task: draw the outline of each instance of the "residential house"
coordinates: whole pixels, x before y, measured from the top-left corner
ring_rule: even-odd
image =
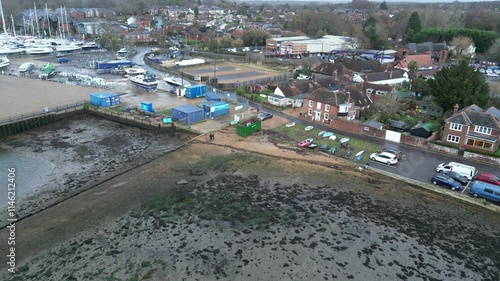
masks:
[[[422,43],[409,43],[402,48],[403,49],[398,50],[398,57],[402,59],[403,57],[403,51],[408,55],[426,54],[430,55],[433,62],[438,63],[446,63],[448,55],[448,46],[444,43],[439,43],[426,42]]]
[[[359,116],[359,111],[365,109],[369,108],[372,102],[368,96],[360,90],[358,85],[355,84],[349,87],[342,87],[339,89],[320,88],[312,91],[303,97],[304,106],[302,108],[301,113],[312,120],[328,123],[332,118],[341,118],[349,120],[353,120]]]
[[[406,71],[410,71],[409,66],[410,62],[414,61],[417,66],[417,70],[414,74],[414,77],[431,77],[438,71],[437,66],[435,66],[430,54],[423,54],[421,55],[404,55],[402,59],[396,59],[394,64],[394,68],[399,69]]]
[[[386,85],[380,84],[374,84],[367,82],[362,82],[364,83],[360,83],[360,90],[366,94],[371,99],[373,103],[376,103],[381,97],[389,95],[394,99],[398,99],[394,93],[394,87]]]
[[[335,61],[335,63],[339,63],[345,66],[345,67],[353,72],[353,76],[355,74],[363,74],[375,72],[382,72],[386,70],[386,66],[382,65],[378,60],[359,60],[347,58],[340,58]]]
[[[479,107],[475,105],[468,106],[460,111],[458,111],[459,106],[455,105],[453,115],[445,120],[445,124],[442,137],[442,141],[447,144],[456,145],[462,148],[478,150],[493,153],[498,149],[500,140],[500,119],[495,113],[499,109],[491,108],[485,112]]]
[[[302,107],[303,103],[303,96],[309,92],[319,88],[338,89],[338,86],[331,81],[326,79],[306,80],[296,80],[292,79],[285,83],[280,83],[272,95],[268,96],[268,103],[273,105],[280,106]]]
[[[331,63],[325,62],[320,64],[313,68],[311,72],[314,79],[329,79],[332,81],[352,81],[352,72],[343,65],[339,63]]]
[[[396,70],[390,70],[390,71],[370,73],[365,74],[361,75],[357,74],[354,74],[353,81],[361,83],[366,82],[373,84],[378,84],[392,86],[401,85],[403,82],[408,81],[408,75],[406,71]]]

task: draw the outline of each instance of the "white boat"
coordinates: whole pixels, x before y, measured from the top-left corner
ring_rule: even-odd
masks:
[[[25,62],[27,63],[23,63],[19,68],[18,71],[21,73],[29,72],[33,70],[34,66],[34,63],[29,62]]]
[[[81,47],[83,51],[94,50],[99,49],[99,46],[95,43],[97,42],[87,42],[85,43],[84,43]]]
[[[177,62],[175,62],[175,65],[180,66],[188,66],[200,64],[204,64],[205,62],[205,60],[203,59],[192,59],[188,60],[184,60]]]
[[[133,85],[140,87],[149,91],[152,91],[156,89],[159,82],[157,80],[154,76],[147,74],[143,74],[145,75],[136,75],[129,77],[129,79]]]
[[[82,47],[75,45],[67,44],[69,45],[57,45],[55,48],[57,52],[72,52],[77,51],[82,49]]]
[[[288,123],[284,126],[288,127],[292,127],[295,126],[295,122],[289,122],[291,123]]]
[[[308,126],[303,129],[306,131],[310,131],[315,127],[311,126]]]
[[[146,74],[147,70],[137,65],[134,66],[130,68],[125,68],[124,70],[126,74],[130,76],[135,75]]]
[[[181,86],[186,87],[191,86],[191,83],[185,80],[186,79],[171,77],[167,77],[163,78],[163,80],[170,85],[177,87]]]
[[[27,54],[32,55],[42,55],[49,54],[53,52],[53,50],[50,46],[46,45],[42,45],[38,46],[35,46],[27,47],[25,50]]]
[[[120,60],[122,59],[126,59],[128,57],[129,53],[126,48],[123,48],[119,50],[116,54],[116,58]]]
[[[5,56],[0,56],[0,68],[6,67],[10,65],[10,60]]]
[[[18,54],[21,54],[25,52],[25,49],[16,47],[5,46],[1,46],[3,47],[0,47],[0,55]]]

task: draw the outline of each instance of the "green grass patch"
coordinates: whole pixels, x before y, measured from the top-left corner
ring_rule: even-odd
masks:
[[[157,110],[156,113],[159,114],[167,116],[172,116],[172,108],[168,108],[170,109],[165,109]]]
[[[297,143],[308,138],[313,138],[315,143],[319,146],[328,145],[330,148],[334,146],[338,148],[336,155],[342,156],[345,150],[341,148],[339,140],[347,136],[340,134],[335,134],[337,139],[332,140],[318,136],[320,129],[314,129],[310,131],[304,131],[305,125],[297,124],[292,127],[281,126],[272,130],[278,134],[273,136],[274,141],[292,146],[296,146]],[[354,138],[349,138],[349,144],[347,149],[354,154],[360,151],[364,151],[364,158],[363,162],[367,162],[369,154],[373,153],[379,150],[382,146]],[[319,153],[319,147],[311,151],[313,153]],[[353,155],[349,159],[354,160]]]

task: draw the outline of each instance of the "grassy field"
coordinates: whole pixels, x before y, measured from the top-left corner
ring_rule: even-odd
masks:
[[[345,135],[335,134],[337,139],[332,140],[318,136],[318,134],[321,130],[316,128],[310,131],[304,131],[305,126],[297,123],[295,126],[291,127],[282,126],[278,127],[273,130],[276,134],[274,138],[277,142],[294,146],[299,142],[308,138],[312,138],[314,139],[313,143],[318,144],[318,148],[311,150],[316,153],[320,153],[319,147],[323,145],[328,145],[329,149],[334,146],[338,148],[335,154],[337,156],[343,157],[347,151],[352,152],[353,155],[349,157],[344,157],[354,161],[354,155],[360,151],[364,151],[362,163],[364,163],[368,160],[368,156],[381,148],[381,146],[367,142],[352,138],[349,138],[349,143],[347,148],[342,148],[339,140],[346,137]]]

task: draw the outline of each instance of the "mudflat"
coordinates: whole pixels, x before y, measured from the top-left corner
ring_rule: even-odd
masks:
[[[500,216],[496,213],[378,174],[369,169],[360,171],[353,165],[337,159],[285,149],[273,144],[272,133],[265,128],[259,133],[244,139],[235,136],[234,127],[216,132],[214,142],[202,138],[127,172],[17,223],[16,241],[19,265],[17,274],[5,274],[6,263],[2,262],[1,280],[333,280],[497,280],[500,273]],[[7,230],[2,228],[0,235],[5,237]]]

